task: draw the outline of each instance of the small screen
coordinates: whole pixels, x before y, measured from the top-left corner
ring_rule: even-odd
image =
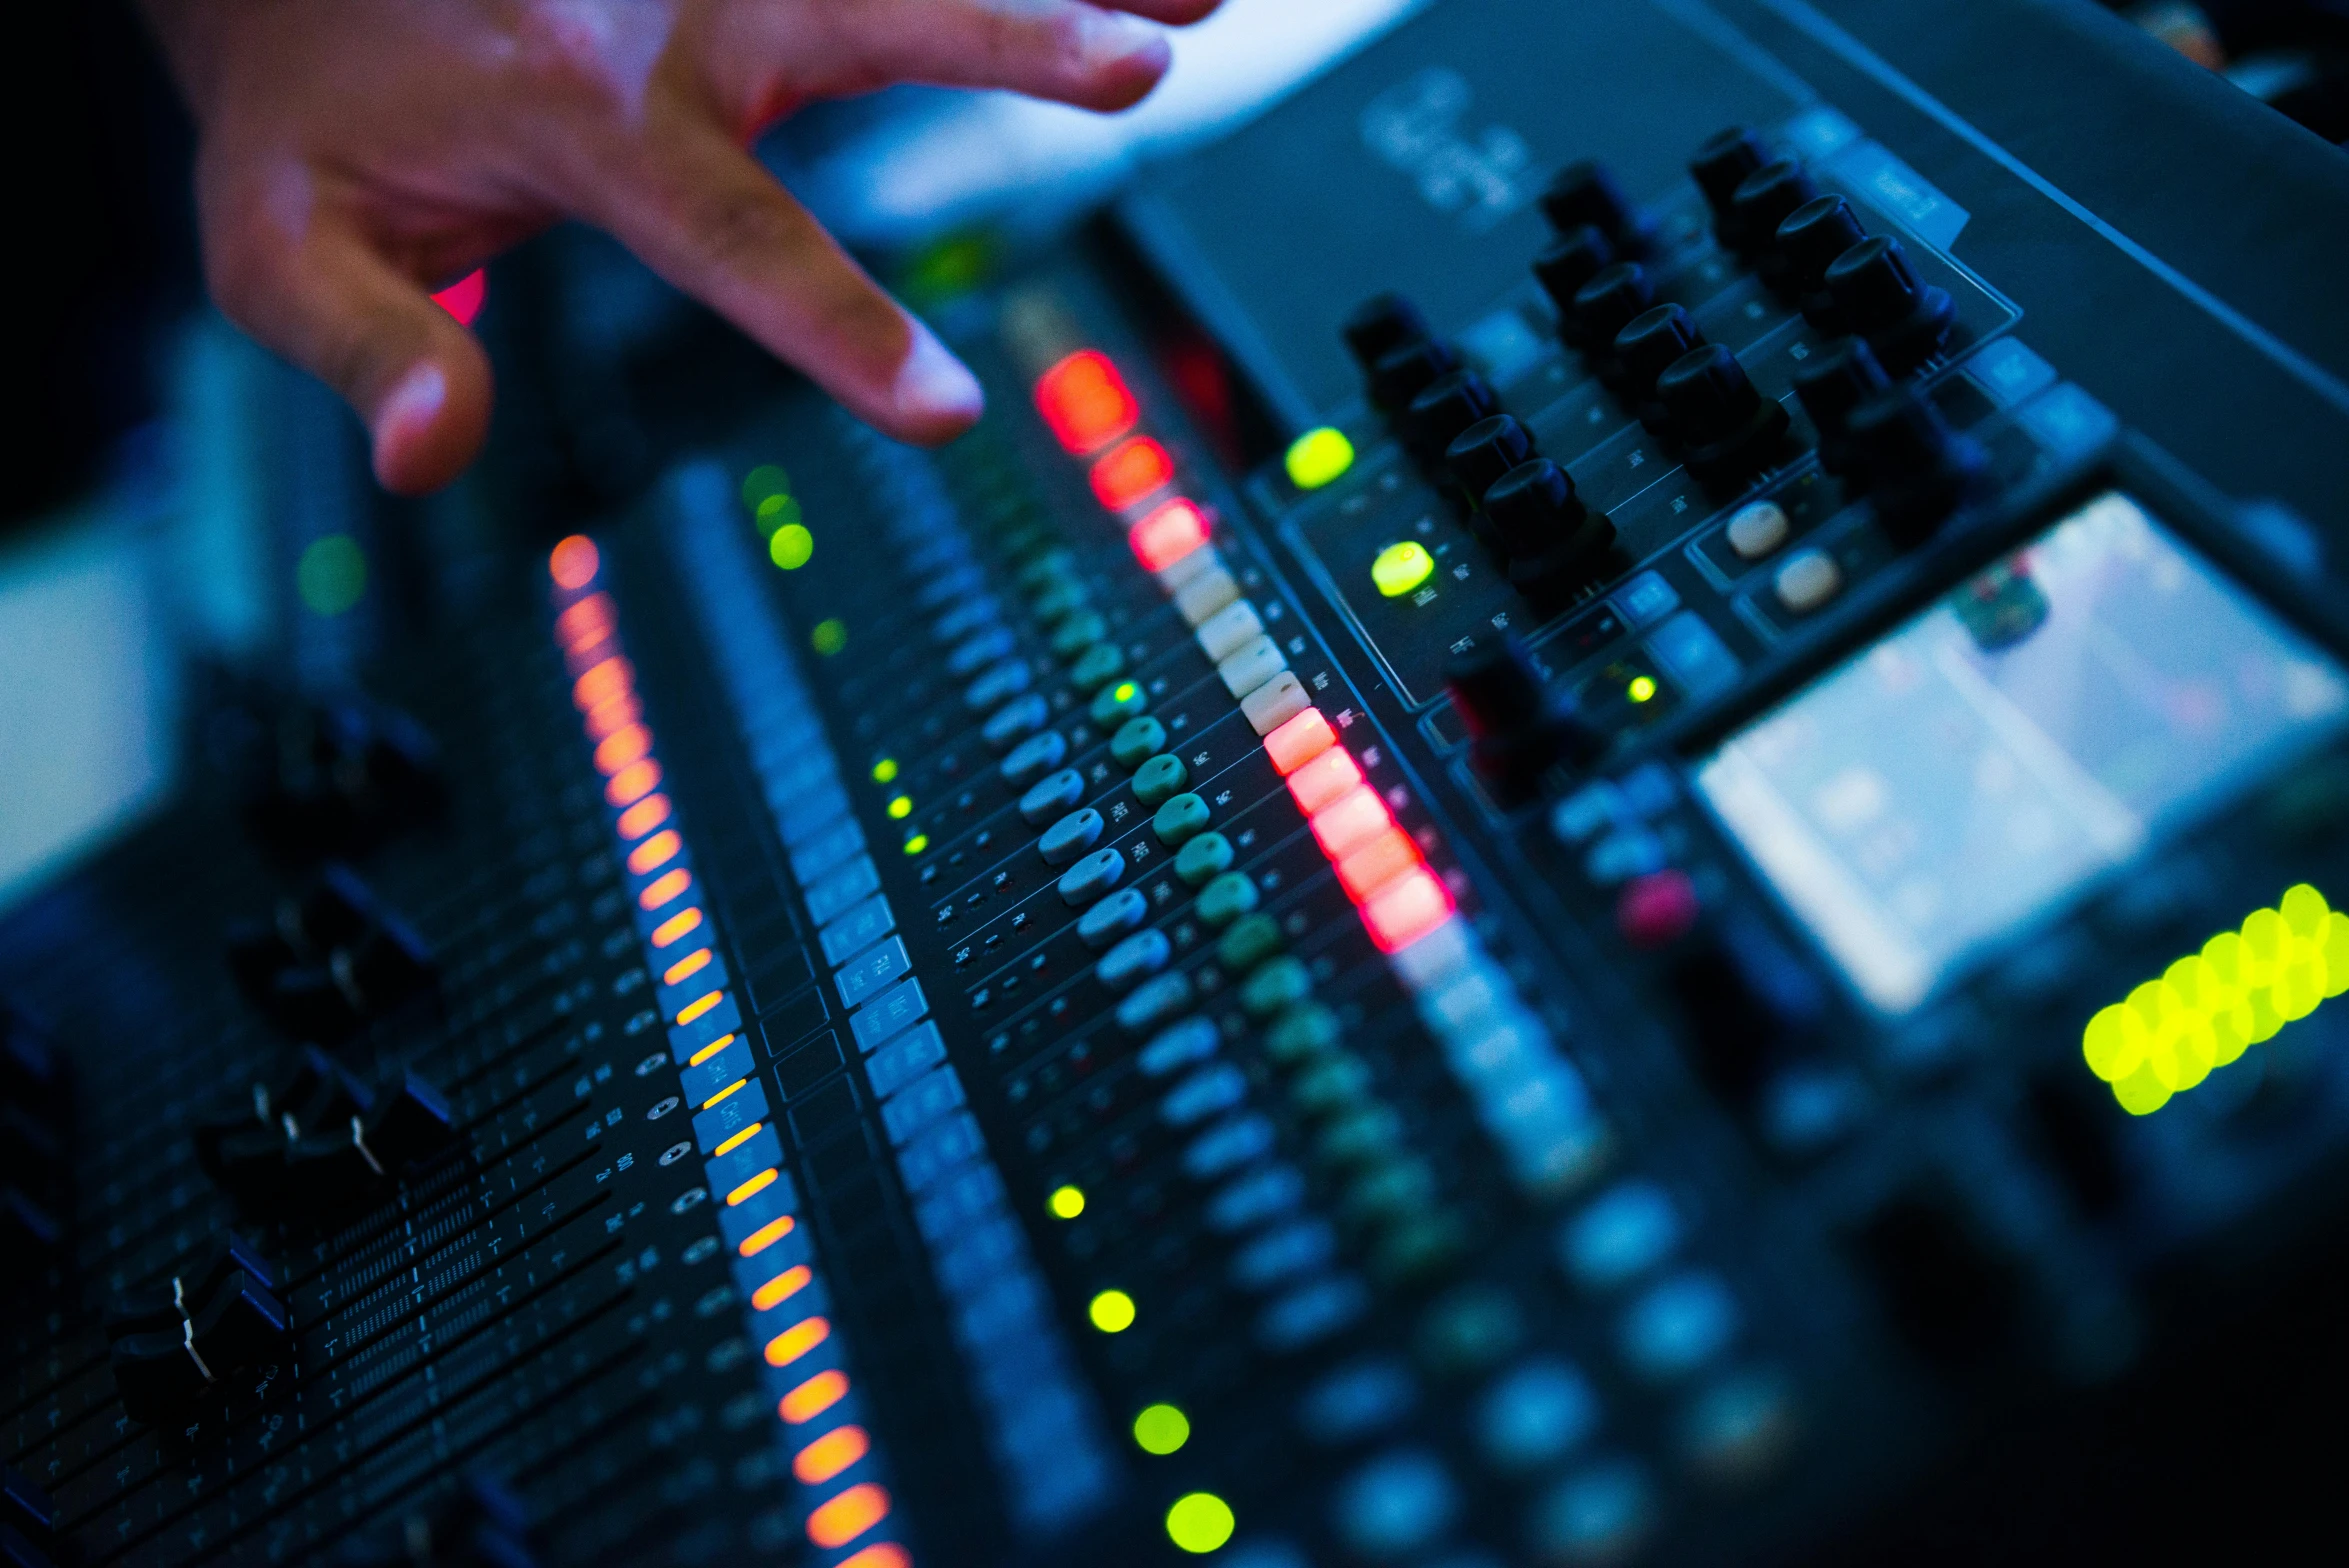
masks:
[[[2349,724],[2349,684],[2340,665],[2184,546],[2128,495],[2109,493],[2062,520],[2032,543],[1735,735],[1694,774],[1702,798],[1871,1006],[1887,1016],[1909,1012],[1970,962],[2063,907],[2097,879]]]

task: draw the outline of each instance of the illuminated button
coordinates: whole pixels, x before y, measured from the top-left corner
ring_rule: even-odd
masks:
[[[1164,751],[1168,740],[1167,732],[1162,722],[1148,715],[1127,720],[1110,739],[1111,758],[1120,766],[1131,771]]]
[[[1402,541],[1387,546],[1374,558],[1371,568],[1372,582],[1383,596],[1393,598],[1412,593],[1434,575],[1435,561],[1423,545],[1415,541]]]
[[[1128,542],[1143,568],[1151,572],[1161,572],[1207,545],[1211,530],[1206,514],[1191,500],[1179,496],[1160,505],[1129,531]]]
[[[1210,812],[1204,800],[1196,794],[1188,792],[1171,797],[1159,806],[1153,818],[1152,827],[1160,842],[1170,848],[1177,848],[1206,829],[1210,821]]]
[[[1259,897],[1255,882],[1244,873],[1226,872],[1216,877],[1203,888],[1197,902],[1197,913],[1201,921],[1212,928],[1222,928],[1255,908]]]
[[[786,1269],[756,1289],[751,1298],[753,1309],[762,1312],[770,1311],[808,1286],[814,1277],[809,1265],[799,1264]]]
[[[1242,699],[1241,710],[1258,737],[1266,736],[1312,706],[1311,699],[1294,673],[1285,669]]]
[[[1106,953],[1096,966],[1096,977],[1111,992],[1122,993],[1164,968],[1172,956],[1171,942],[1163,933],[1155,930],[1144,930],[1127,937]]]
[[[1172,1404],[1152,1404],[1137,1414],[1132,1425],[1134,1440],[1145,1452],[1158,1456],[1170,1455],[1180,1450],[1189,1439],[1191,1429],[1186,1414]]]
[[[1097,351],[1082,350],[1058,362],[1039,378],[1034,394],[1037,407],[1056,438],[1074,455],[1091,455],[1130,430],[1138,417],[1138,406],[1113,362]]]
[[[1606,1564],[1627,1561],[1647,1537],[1654,1520],[1653,1491],[1643,1473],[1632,1462],[1619,1460],[1600,1465],[1559,1482],[1538,1499],[1530,1515],[1529,1534],[1536,1553],[1546,1560],[1570,1564]]]
[[[1217,832],[1205,832],[1184,843],[1175,858],[1174,867],[1177,876],[1188,885],[1198,888],[1230,869],[1237,852],[1225,836]]]
[[[1107,641],[1093,645],[1073,666],[1070,675],[1071,683],[1081,692],[1089,694],[1104,686],[1123,670],[1125,662],[1123,651],[1115,644]]]
[[[1046,731],[1031,736],[1012,749],[999,765],[1002,775],[1013,787],[1025,787],[1052,769],[1057,768],[1066,756],[1067,742],[1057,731]]]
[[[624,840],[635,841],[665,823],[671,815],[671,805],[666,795],[654,794],[638,802],[621,813],[616,825],[619,834]]]
[[[1195,1492],[1180,1497],[1169,1507],[1165,1520],[1165,1527],[1170,1540],[1181,1550],[1195,1555],[1216,1552],[1230,1540],[1236,1527],[1234,1512],[1223,1499],[1211,1493]]]
[[[1062,817],[1046,830],[1039,844],[1040,852],[1047,865],[1066,865],[1083,855],[1100,837],[1105,825],[1098,810],[1088,807]]]
[[[1456,1487],[1439,1459],[1430,1451],[1411,1449],[1386,1454],[1370,1462],[1340,1484],[1333,1499],[1333,1527],[1342,1540],[1359,1555],[1381,1561],[1413,1554],[1435,1543],[1449,1528],[1459,1506]]]
[[[1818,549],[1805,549],[1788,558],[1779,568],[1773,581],[1774,594],[1784,608],[1795,614],[1807,614],[1830,602],[1843,587],[1843,574],[1833,557]]]
[[[1702,1367],[1728,1348],[1740,1328],[1740,1313],[1726,1285],[1710,1273],[1691,1272],[1668,1277],[1627,1307],[1618,1330],[1619,1347],[1626,1362],[1640,1375],[1658,1381],[1679,1378]]]
[[[1041,694],[1031,693],[1013,699],[988,718],[982,728],[982,739],[991,751],[1006,752],[1019,740],[1041,730],[1050,716],[1049,706]]]
[[[1081,1189],[1073,1185],[1064,1185],[1057,1188],[1047,1197],[1047,1211],[1057,1219],[1065,1221],[1072,1220],[1082,1215],[1086,1207],[1086,1197]]]
[[[779,1413],[786,1424],[799,1425],[813,1419],[839,1402],[848,1392],[849,1384],[845,1374],[837,1370],[829,1370],[817,1374],[785,1394],[779,1402]]]
[[[755,467],[746,474],[741,486],[741,496],[745,506],[755,511],[761,503],[771,497],[790,494],[790,482],[786,471],[778,465],[767,464]]]
[[[1774,552],[1784,544],[1790,532],[1790,521],[1785,511],[1776,502],[1764,500],[1748,504],[1732,516],[1725,530],[1726,539],[1735,553],[1743,560],[1758,560]]]
[[[817,1485],[831,1480],[844,1473],[869,1452],[869,1439],[862,1427],[846,1424],[816,1439],[793,1458],[794,1476],[804,1484]]]
[[[1244,699],[1286,669],[1285,658],[1270,637],[1259,635],[1218,663],[1217,672],[1234,699]]]
[[[819,1316],[805,1319],[770,1339],[765,1347],[764,1356],[769,1366],[786,1367],[804,1356],[830,1337],[830,1325],[825,1318]]]
[[[1673,1204],[1661,1187],[1651,1181],[1633,1180],[1622,1183],[1596,1199],[1564,1225],[1559,1234],[1559,1258],[1570,1280],[1588,1292],[1618,1288],[1657,1266],[1675,1251],[1681,1236],[1681,1224]]]
[[[1127,720],[1142,713],[1148,707],[1148,697],[1138,682],[1129,678],[1116,681],[1100,689],[1093,698],[1088,711],[1089,719],[1099,729],[1113,733]]]
[[[1065,768],[1040,780],[1023,793],[1017,807],[1021,816],[1032,826],[1042,827],[1075,809],[1082,800],[1085,792],[1083,776],[1072,768]]]
[[[1238,600],[1224,607],[1199,625],[1195,633],[1197,642],[1210,661],[1219,663],[1237,652],[1263,633],[1262,621],[1252,605],[1245,600]]]
[[[1556,1463],[1595,1432],[1600,1412],[1597,1397],[1586,1377],[1565,1362],[1548,1356],[1521,1364],[1500,1380],[1477,1406],[1473,1424],[1478,1444],[1487,1459],[1498,1468],[1511,1473],[1525,1473]]]
[[[1104,897],[1087,909],[1078,923],[1079,938],[1090,949],[1099,951],[1118,941],[1124,934],[1140,926],[1148,916],[1147,900],[1138,889],[1127,888]]]
[[[851,1487],[818,1506],[809,1514],[806,1529],[809,1540],[819,1547],[830,1548],[848,1544],[885,1519],[891,1507],[887,1492],[876,1484],[864,1483]]]
[[[769,556],[774,565],[786,571],[796,570],[808,563],[813,553],[812,532],[802,523],[788,522],[775,530],[769,541]]]
[[[1308,708],[1264,737],[1264,746],[1276,769],[1284,778],[1292,775],[1335,745],[1336,737],[1326,718],[1316,709]]]
[[[1144,763],[1136,773],[1132,782],[1133,791],[1143,807],[1155,809],[1184,790],[1188,780],[1187,768],[1180,758],[1171,754],[1161,754]]]
[[[1292,484],[1301,491],[1317,490],[1333,482],[1349,470],[1355,459],[1354,446],[1342,431],[1324,426],[1307,432],[1292,443],[1285,456],[1285,469]]]
[[[1088,1307],[1088,1319],[1100,1332],[1111,1334],[1123,1332],[1137,1320],[1137,1309],[1131,1297],[1122,1290],[1111,1289],[1099,1292],[1091,1300]]]
[[[1399,953],[1445,926],[1455,912],[1452,898],[1441,882],[1423,867],[1407,873],[1359,907],[1366,928],[1381,953]]]
[[[1100,457],[1091,468],[1090,481],[1097,499],[1110,511],[1123,511],[1162,489],[1173,478],[1174,466],[1168,454],[1158,442],[1144,435],[1126,440]]]
[[[1228,974],[1244,974],[1281,949],[1283,939],[1279,926],[1267,915],[1258,913],[1243,917],[1224,932],[1217,945],[1217,961]]]
[[[1336,866],[1340,882],[1349,897],[1357,903],[1367,900],[1422,863],[1416,844],[1399,829],[1392,829],[1349,852]]]
[[[1384,801],[1365,784],[1346,792],[1314,812],[1309,824],[1325,855],[1335,861],[1393,827],[1393,819]]]
[[[1239,1000],[1242,1007],[1252,1018],[1269,1019],[1310,996],[1312,988],[1311,974],[1301,961],[1284,955],[1261,963],[1240,987]]]
[[[1057,889],[1063,902],[1073,907],[1083,908],[1104,896],[1122,879],[1126,866],[1123,855],[1114,848],[1106,848],[1088,855],[1071,866],[1058,880]]]

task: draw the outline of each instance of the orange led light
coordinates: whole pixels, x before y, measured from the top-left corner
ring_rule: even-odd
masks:
[[[723,999],[723,991],[713,990],[687,1004],[679,1013],[675,1021],[680,1026],[689,1024],[718,1006]]]
[[[1039,411],[1061,444],[1073,455],[1091,455],[1131,429],[1138,418],[1138,407],[1115,364],[1098,351],[1084,350],[1064,358],[1039,377],[1034,394]]]
[[[566,671],[575,678],[595,666],[619,655],[621,650],[617,640],[608,637],[594,642],[578,645],[566,650],[563,657]]]
[[[606,702],[632,692],[634,688],[634,672],[632,663],[614,654],[586,668],[575,680],[573,694],[574,706],[583,713],[591,711]]]
[[[705,947],[697,950],[680,959],[663,973],[662,982],[665,986],[675,986],[708,966],[713,956],[711,950]]]
[[[777,1406],[784,1422],[795,1425],[802,1424],[835,1405],[848,1393],[848,1378],[839,1370],[829,1370],[817,1374],[784,1395]]]
[[[1129,544],[1143,567],[1154,574],[1181,561],[1206,544],[1211,531],[1206,515],[1192,500],[1178,496],[1160,505],[1129,531]]]
[[[712,1159],[721,1158],[752,1138],[763,1128],[764,1123],[754,1122],[721,1142],[711,1153]]]
[[[795,1218],[786,1215],[768,1223],[747,1237],[739,1244],[738,1254],[745,1258],[756,1256],[792,1232],[796,1227]]]
[[[662,775],[658,762],[648,759],[631,765],[612,776],[605,789],[605,799],[615,807],[626,807],[649,795],[660,783]]]
[[[1375,792],[1366,786],[1358,786],[1315,813],[1308,823],[1328,859],[1336,862],[1393,825],[1388,808]]]
[[[808,1538],[819,1547],[830,1548],[845,1545],[885,1519],[890,1511],[890,1500],[885,1490],[876,1484],[867,1482],[851,1487],[819,1506],[810,1515],[806,1526]]]
[[[1309,817],[1361,784],[1363,776],[1351,755],[1341,748],[1331,747],[1290,774],[1287,780],[1288,786],[1300,809]]]
[[[1410,946],[1444,924],[1455,911],[1451,895],[1431,872],[1422,867],[1402,876],[1362,906],[1360,912],[1374,942],[1382,952],[1391,954]]]
[[[1090,473],[1090,484],[1100,504],[1113,511],[1124,511],[1167,485],[1174,475],[1174,465],[1163,446],[1148,436],[1134,436],[1116,445],[1094,463]]]
[[[585,730],[591,739],[600,740],[628,725],[640,721],[643,715],[642,703],[634,692],[624,692],[588,710],[585,721]]]
[[[555,628],[558,641],[568,650],[590,645],[607,637],[617,625],[614,607],[608,594],[598,592],[576,602],[556,617]]]
[[[655,794],[645,798],[622,812],[617,822],[617,830],[624,840],[633,841],[640,838],[668,820],[671,813],[671,804],[665,795]],[[662,945],[656,932],[655,945]]]
[[[827,1318],[815,1316],[803,1320],[770,1339],[763,1353],[769,1365],[780,1367],[789,1365],[828,1339],[831,1331]]]
[[[644,725],[639,723],[626,726],[603,739],[595,748],[594,761],[598,771],[608,776],[649,755],[652,744],[651,732]]]
[[[725,1201],[729,1207],[738,1206],[776,1182],[779,1178],[779,1172],[772,1167],[756,1174],[729,1192]]]
[[[1418,848],[1407,834],[1396,828],[1380,834],[1348,853],[1337,865],[1338,878],[1350,898],[1359,905],[1404,874],[1422,864]]]
[[[626,861],[627,868],[633,875],[644,875],[673,859],[683,848],[681,836],[674,829],[664,829],[635,846],[628,855]]]
[[[795,1456],[793,1463],[794,1476],[804,1484],[817,1485],[835,1478],[863,1458],[870,1449],[869,1437],[860,1426],[844,1425],[817,1439]]]
[[[661,907],[683,893],[691,883],[691,874],[683,868],[676,868],[664,874],[647,886],[639,896],[640,907],[649,912]]]
[[[762,1312],[770,1310],[797,1293],[812,1281],[813,1275],[809,1266],[802,1264],[793,1266],[768,1281],[754,1292],[751,1299],[754,1309]]]
[[[894,1543],[877,1543],[860,1550],[838,1564],[836,1568],[912,1568],[912,1556],[902,1547]]]
[[[1264,748],[1280,774],[1286,778],[1336,744],[1336,735],[1328,721],[1317,708],[1307,708],[1279,726],[1264,738]]]
[[[593,542],[582,535],[572,535],[561,540],[552,550],[549,563],[550,575],[557,586],[567,591],[579,591],[593,582],[600,568],[600,555]]]
[[[696,1067],[720,1053],[738,1037],[734,1033],[728,1033],[706,1044],[693,1054],[686,1065]]]
[[[697,906],[680,912],[659,924],[652,933],[651,944],[657,949],[665,949],[701,926],[704,920],[703,913]]]

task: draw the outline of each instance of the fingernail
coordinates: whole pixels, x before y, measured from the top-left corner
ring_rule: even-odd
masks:
[[[896,372],[892,387],[892,401],[899,416],[910,422],[949,421],[964,425],[976,420],[984,408],[984,393],[975,378],[920,321],[912,322],[912,343]]]
[[[380,465],[397,450],[425,436],[441,413],[447,398],[446,378],[440,367],[428,361],[415,366],[405,373],[380,403],[375,416],[372,433]]]
[[[1139,60],[1160,69],[1171,56],[1167,41],[1159,29],[1135,16],[1094,10],[1085,16],[1080,44],[1081,57],[1088,68],[1097,69]]]

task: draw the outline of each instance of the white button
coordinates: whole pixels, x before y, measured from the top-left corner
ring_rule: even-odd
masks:
[[[1200,625],[1196,634],[1198,642],[1210,661],[1219,663],[1264,632],[1261,620],[1248,601],[1241,600],[1228,605]]]
[[[1242,711],[1259,737],[1267,735],[1313,704],[1293,672],[1284,669],[1241,701]]]
[[[1174,602],[1187,624],[1195,629],[1221,610],[1241,598],[1237,583],[1228,572],[1218,568],[1198,574],[1174,593]]]
[[[1221,661],[1216,668],[1234,699],[1244,699],[1286,668],[1284,656],[1269,636],[1259,634]]]
[[[1757,501],[1742,508],[1731,517],[1726,529],[1726,538],[1738,557],[1749,561],[1761,559],[1777,550],[1787,539],[1791,523],[1784,510],[1773,501]]]
[[[1788,558],[1778,570],[1774,582],[1776,596],[1785,608],[1797,614],[1805,614],[1827,603],[1839,592],[1843,582],[1841,571],[1831,556],[1819,550],[1806,549]]]

